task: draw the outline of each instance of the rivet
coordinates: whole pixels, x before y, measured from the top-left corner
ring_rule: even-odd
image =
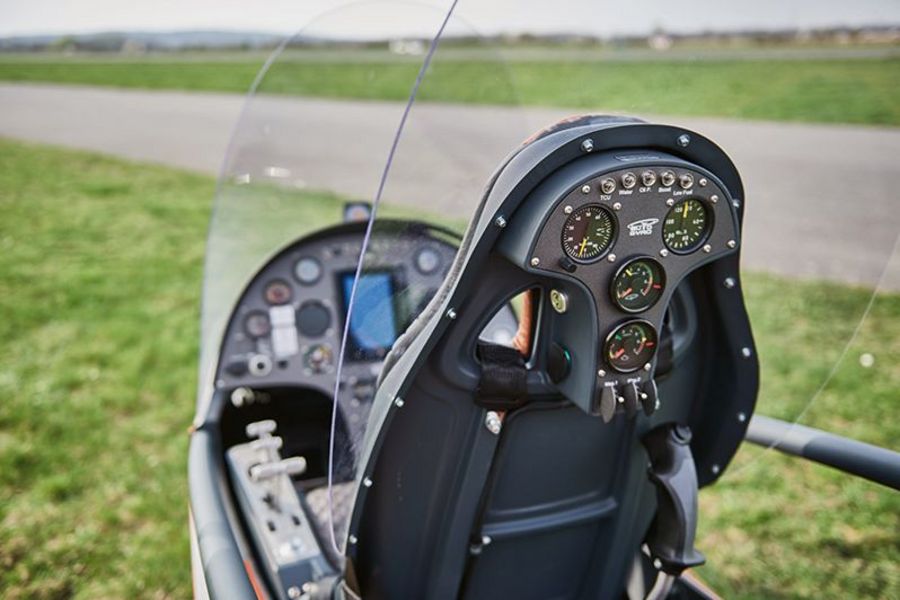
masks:
[[[566,205],[564,208],[564,213],[567,214],[571,214],[573,211],[573,207],[570,205]]]
[[[737,414],[737,418],[739,422],[744,423],[742,422],[746,422],[747,418],[746,414],[743,412],[741,412]]]
[[[737,244],[735,240],[730,240],[727,242],[727,246],[732,249],[736,247]]]
[[[650,371],[652,367],[651,363],[647,362],[649,363],[645,363],[645,364],[643,367],[644,370],[649,372]]]
[[[734,278],[729,277],[725,279],[723,283],[725,288],[730,289],[734,288],[736,284],[736,282]]]
[[[752,350],[748,347],[744,347],[741,349],[741,353],[744,358],[750,358],[752,355]]]
[[[598,377],[605,377],[607,374],[607,372],[603,369],[599,369],[597,372]]]
[[[487,535],[483,535],[481,539],[481,542],[483,546],[487,546],[491,544],[492,543],[492,539],[491,537]]]
[[[617,402],[620,404],[624,404],[624,400],[625,400],[623,396],[618,396],[617,398]]]
[[[402,398],[398,396],[394,400],[394,404],[397,408],[401,408],[404,406],[405,402]]]
[[[581,145],[581,149],[585,152],[592,152],[594,148],[594,144],[592,139],[587,139],[583,141]]]
[[[540,259],[537,257],[533,257],[530,262],[531,266],[537,267],[540,263]]]
[[[716,204],[717,203],[719,199],[718,195],[712,195],[710,198],[710,202],[714,204]]]
[[[717,464],[713,464],[711,468],[711,472],[715,475],[719,474],[721,470],[720,466]]]
[[[369,488],[373,485],[373,481],[370,478],[366,477],[363,479],[363,483],[364,487]]]
[[[667,257],[669,253],[667,249],[661,249],[659,253],[660,256],[663,257]]]
[[[661,570],[663,565],[661,561],[658,558],[653,560],[653,565],[657,570]]]
[[[678,137],[677,141],[678,145],[682,147],[686,147],[690,144],[691,140],[690,136],[686,134],[683,134]]]
[[[348,538],[348,542],[352,545],[353,545],[357,544],[358,540],[358,538],[354,535],[350,534]]]
[[[455,310],[453,308],[449,308],[446,314],[449,319],[454,320],[457,318],[457,314]]]
[[[704,253],[710,253],[712,250],[712,246],[709,244],[705,244],[702,249]]]
[[[732,204],[734,208],[739,209],[741,205],[740,200],[739,200],[736,199],[732,201]]]
[[[675,200],[672,198],[670,198],[666,200],[666,205],[670,207],[674,205],[675,204]]]
[[[617,258],[615,254],[609,254],[607,258],[608,262],[612,263],[616,261],[616,257]]]
[[[582,186],[581,191],[584,194],[589,194],[591,190],[591,186],[586,184]]]
[[[500,228],[504,228],[507,226],[507,222],[505,218],[502,216],[497,216],[494,222],[495,225]]]
[[[617,211],[621,209],[622,207],[621,203],[619,202],[617,202],[613,204],[613,209]]]
[[[707,185],[708,181],[706,178],[703,178],[699,179],[698,183],[701,187],[705,187]]]

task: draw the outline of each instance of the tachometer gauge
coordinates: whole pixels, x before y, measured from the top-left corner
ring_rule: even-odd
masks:
[[[656,330],[649,322],[641,320],[634,320],[622,324],[611,333],[606,340],[605,351],[606,361],[616,370],[622,373],[628,373],[638,370],[651,361],[656,351],[658,339]]]
[[[677,201],[667,213],[662,228],[664,242],[668,249],[677,254],[685,254],[695,251],[705,240],[710,230],[710,216],[706,207],[700,200],[693,198]]]
[[[612,214],[606,209],[598,205],[585,205],[572,212],[565,221],[562,234],[562,246],[567,255],[573,260],[584,263],[599,259],[610,247],[614,238],[615,224]]]
[[[611,289],[612,298],[616,305],[624,311],[634,313],[643,311],[652,307],[662,295],[665,283],[665,277],[663,269],[657,261],[647,258],[638,258],[623,265],[613,279]]]

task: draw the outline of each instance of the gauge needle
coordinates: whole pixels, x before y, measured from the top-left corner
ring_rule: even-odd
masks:
[[[579,250],[579,254],[578,252],[579,257],[583,256],[584,250],[586,249],[586,245],[588,240],[585,236],[580,245]]]
[[[685,219],[687,218],[688,208],[688,204],[685,202],[683,210],[683,219]]]
[[[613,355],[613,359],[617,359],[623,355],[623,354],[627,351],[623,348]]]
[[[633,292],[633,289],[632,288],[628,288],[628,289],[623,292],[622,292],[621,296],[622,298],[626,297]]]

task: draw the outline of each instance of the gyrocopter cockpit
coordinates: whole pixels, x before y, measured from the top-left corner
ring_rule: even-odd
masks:
[[[649,118],[547,109],[538,82],[522,79],[515,54],[522,49],[498,36],[480,36],[475,25],[451,11],[405,3],[358,3],[324,14],[279,48],[261,72],[236,128],[220,180],[208,241],[203,301],[200,386],[190,453],[191,527],[196,596],[217,598],[716,598],[693,572],[707,560],[698,541],[699,491],[722,477],[746,437],[768,447],[790,438],[790,422],[753,420],[760,383],[759,353],[745,303],[741,256],[750,234],[744,214],[755,203],[727,149],[700,129]],[[341,72],[343,85],[361,90],[404,82],[405,95],[394,102],[290,98],[282,93],[296,80],[308,81],[322,65]],[[895,488],[899,482],[893,453],[859,443],[838,457],[808,456]],[[498,107],[477,100],[501,97]]]

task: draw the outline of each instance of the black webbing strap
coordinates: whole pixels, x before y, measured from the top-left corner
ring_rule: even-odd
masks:
[[[521,406],[526,401],[526,381],[527,371],[523,357],[518,350],[506,346],[484,343],[479,343],[477,349],[478,356],[482,366],[482,371],[475,399],[477,405],[494,410],[509,410]]]

